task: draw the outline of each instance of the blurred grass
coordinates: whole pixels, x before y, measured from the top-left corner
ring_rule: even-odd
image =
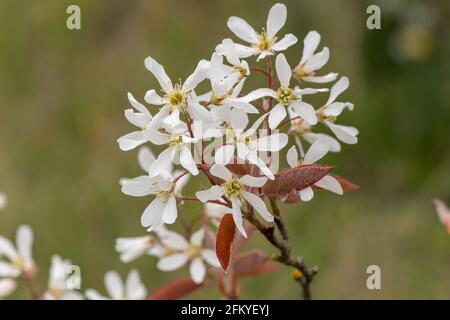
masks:
[[[131,128],[123,117],[123,110],[129,106],[125,94],[130,90],[141,102],[144,92],[157,84],[143,64],[145,57],[151,55],[164,65],[171,78],[184,77],[192,71],[199,59],[209,57],[217,43],[224,37],[232,37],[225,24],[228,15],[244,16],[253,26],[264,25],[270,1],[89,1],[77,0],[82,12],[82,31],[70,31],[65,28],[66,7],[73,2],[44,0],[40,2],[1,0],[0,8],[0,189],[9,196],[9,207],[0,213],[0,234],[12,237],[19,223],[31,224],[35,232],[34,254],[40,269],[40,285],[45,286],[51,254],[57,253],[82,267],[83,288],[94,287],[104,291],[103,274],[109,269],[118,269],[124,276],[132,266],[139,269],[150,291],[169,279],[187,274],[187,268],[171,273],[162,273],[155,270],[155,259],[143,258],[128,265],[121,264],[114,250],[114,239],[119,236],[135,236],[143,234],[138,218],[149,199],[133,199],[120,194],[118,178],[140,174],[134,152],[121,153],[115,141]],[[288,22],[283,31],[295,33],[301,40],[309,30],[318,30],[322,35],[322,44],[330,47],[331,59],[326,68],[349,76],[352,85],[342,98],[355,102],[355,111],[344,115],[341,122],[357,126],[361,132],[359,145],[344,146],[342,154],[328,156],[323,162],[339,166],[336,172],[360,184],[360,190],[341,197],[321,193],[310,203],[290,207],[284,206],[295,253],[304,255],[309,264],[319,264],[320,272],[313,284],[313,295],[317,298],[449,298],[450,260],[450,239],[435,217],[431,199],[437,195],[450,202],[450,132],[448,124],[450,119],[449,6],[447,1],[377,1],[382,11],[382,30],[370,31],[365,28],[367,1],[309,1],[284,1],[288,7]],[[290,270],[282,268],[268,276],[243,280],[242,298],[296,299],[298,288],[289,277]],[[426,42],[425,54],[408,58],[411,49],[401,41],[402,32],[412,25],[423,27],[423,19],[431,40]],[[382,291],[371,291],[366,288],[366,267],[375,263],[382,268]],[[288,59],[293,65],[300,58],[301,44],[297,45],[287,52]],[[219,297],[216,290],[208,289],[191,296],[195,298]],[[258,235],[248,246],[270,249]],[[26,298],[26,291],[16,292],[15,298]],[[193,216],[200,207],[194,206],[188,216]]]

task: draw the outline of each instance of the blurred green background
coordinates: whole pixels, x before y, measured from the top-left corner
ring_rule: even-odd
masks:
[[[128,106],[126,94],[129,90],[142,102],[145,91],[158,85],[142,62],[149,54],[163,64],[173,79],[187,76],[201,58],[209,58],[216,44],[226,37],[235,39],[225,24],[230,15],[244,16],[253,26],[264,26],[272,1],[100,1],[0,0],[0,190],[8,194],[9,206],[0,213],[0,234],[12,238],[19,223],[31,224],[35,233],[34,255],[39,267],[39,283],[45,288],[51,255],[57,253],[82,267],[83,289],[92,287],[104,292],[103,276],[106,271],[116,268],[124,277],[130,268],[138,268],[149,291],[153,290],[169,279],[187,275],[187,267],[172,273],[157,272],[154,257],[144,257],[125,265],[120,262],[114,247],[115,237],[144,235],[138,219],[149,199],[130,198],[120,193],[118,178],[140,174],[135,152],[121,152],[116,143],[117,138],[132,129],[122,114]],[[322,163],[337,165],[336,172],[361,185],[361,189],[341,197],[326,193],[319,194],[310,203],[283,207],[293,245],[293,253],[303,255],[310,265],[319,265],[320,271],[312,286],[313,297],[327,299],[450,298],[450,237],[437,220],[431,201],[436,196],[450,203],[450,19],[450,3],[446,1],[327,1],[297,0],[284,2],[288,7],[288,21],[282,32],[292,32],[301,40],[287,52],[288,61],[295,65],[300,57],[303,38],[310,29],[322,33],[322,45],[330,47],[331,57],[324,71],[335,71],[348,76],[352,84],[342,98],[354,102],[356,110],[344,113],[341,122],[360,128],[360,143],[355,146],[345,146],[340,154],[327,156]],[[269,275],[242,281],[242,298],[294,299],[298,297],[298,286],[289,278],[290,270],[283,267]],[[70,3],[81,6],[82,30],[69,31],[66,27],[66,8]],[[372,264],[380,265],[382,273],[382,290],[366,289],[366,267]],[[379,4],[382,15],[382,30],[366,29],[366,9],[369,4]],[[210,289],[193,294],[191,298],[220,298],[216,290]],[[272,251],[258,234],[248,245]],[[13,298],[27,298],[26,290],[18,290]],[[187,215],[192,218],[201,208],[195,204]]]

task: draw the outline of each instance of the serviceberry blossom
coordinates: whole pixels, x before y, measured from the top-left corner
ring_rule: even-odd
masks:
[[[169,249],[167,254],[160,259],[157,265],[158,269],[165,271],[172,271],[178,269],[189,262],[189,270],[193,281],[198,284],[202,283],[204,281],[206,274],[206,269],[205,262],[215,268],[221,267],[214,251],[214,250],[202,247],[205,233],[205,229],[200,229],[191,235],[189,242],[183,237],[174,233],[172,233],[163,239],[162,238],[162,243]]]
[[[257,177],[246,175],[240,178],[235,177],[225,166],[216,164],[210,168],[211,174],[225,181],[220,185],[213,185],[210,189],[196,192],[196,197],[205,203],[211,200],[220,200],[224,196],[228,197],[231,201],[233,218],[236,226],[243,236],[248,237],[243,226],[242,212],[241,208],[245,200],[259,213],[262,218],[268,222],[272,222],[274,219],[272,215],[268,210],[263,200],[258,196],[251,192],[246,190],[246,187],[255,188],[261,188],[267,181],[267,177]]]
[[[236,44],[235,47],[240,57],[245,58],[254,55],[258,55],[257,60],[258,61],[268,56],[273,55],[277,52],[285,50],[297,42],[297,38],[292,34],[287,34],[280,40],[278,40],[277,33],[285,24],[287,15],[287,9],[285,5],[280,3],[277,3],[270,9],[267,20],[266,29],[263,29],[259,34],[244,20],[242,18],[233,16],[228,19],[227,25],[232,32],[239,38],[244,41],[249,43],[251,45],[247,46]],[[223,46],[219,45],[216,49],[219,52],[223,52]]]
[[[326,83],[334,81],[338,75],[337,73],[329,73],[323,76],[317,76],[316,71],[323,67],[327,63],[329,59],[329,50],[326,46],[320,52],[316,53],[315,52],[320,42],[321,36],[317,31],[310,31],[307,35],[304,40],[304,45],[302,57],[298,65],[293,70],[295,77],[299,80],[316,83]]]
[[[32,275],[35,271],[35,264],[32,257],[33,233],[31,228],[26,225],[22,225],[17,229],[16,238],[16,248],[10,240],[0,235],[0,277],[17,277],[23,274],[28,275]]]
[[[329,144],[325,140],[319,139],[311,145],[309,149],[306,153],[302,161],[299,161],[299,157],[298,152],[295,146],[293,146],[288,150],[287,155],[287,161],[290,166],[294,168],[300,165],[307,164],[312,164],[316,162],[322,158],[327,154],[330,149]],[[314,184],[314,186],[323,189],[330,191],[337,194],[341,195],[343,194],[343,190],[340,184],[332,175],[326,175]],[[314,196],[314,192],[312,187],[308,187],[304,189],[299,191],[299,195],[301,200],[306,202],[311,200]]]
[[[110,271],[105,274],[104,281],[105,286],[109,297],[103,296],[97,291],[93,289],[88,289],[85,293],[86,297],[90,300],[144,300],[147,295],[147,291],[141,280],[138,270],[131,270],[127,278],[125,284],[122,280],[119,274],[114,271]]]
[[[13,293],[16,289],[17,288],[17,284],[15,280],[7,278],[3,279],[0,279],[0,300],[8,296]]]
[[[72,264],[70,260],[65,260],[56,254],[52,258],[52,263],[50,269],[50,276],[48,282],[48,287],[47,291],[43,295],[44,300],[82,300],[83,298],[81,294],[72,288],[70,288],[68,284],[70,283],[69,279],[70,273],[69,271]]]

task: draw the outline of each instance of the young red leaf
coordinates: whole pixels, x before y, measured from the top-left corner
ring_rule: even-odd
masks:
[[[235,234],[235,224],[233,218],[231,214],[225,214],[222,218],[218,229],[216,241],[216,253],[219,261],[224,271],[226,271],[228,267],[230,260],[230,256],[232,248],[233,241]]]
[[[273,271],[278,267],[278,264],[272,262],[267,254],[263,252],[258,250],[254,250],[244,254],[238,257],[235,262],[233,266],[234,271],[236,276],[254,276]]]
[[[203,285],[194,283],[191,278],[181,278],[183,279],[178,279],[167,283],[162,286],[149,295],[148,300],[172,300],[181,298],[200,288]]]
[[[293,168],[283,170],[277,173],[274,180],[269,180],[263,187],[264,196],[276,196],[280,198],[287,198],[292,191],[294,189],[298,191],[310,186],[321,179],[330,172],[334,168],[331,166],[311,164],[313,165],[303,165]]]

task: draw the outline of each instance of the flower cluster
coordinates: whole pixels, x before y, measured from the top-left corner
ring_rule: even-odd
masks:
[[[194,283],[202,283],[207,273],[205,266],[219,267],[214,251],[214,242],[203,241],[204,233],[215,235],[223,214],[231,214],[236,228],[243,237],[248,237],[245,220],[255,219],[255,212],[266,223],[272,223],[275,217],[265,204],[269,194],[264,190],[288,183],[281,179],[283,169],[278,170],[280,150],[287,149],[287,161],[293,172],[314,164],[329,152],[340,152],[342,143],[357,144],[358,129],[337,123],[344,109],[353,110],[353,103],[339,101],[339,95],[349,87],[349,79],[334,72],[321,73],[329,58],[329,49],[325,47],[317,52],[321,38],[319,32],[311,31],[304,37],[302,54],[297,65],[291,66],[282,52],[298,42],[293,34],[278,36],[287,19],[287,7],[279,2],[270,9],[265,27],[259,33],[241,17],[229,17],[227,25],[234,35],[245,43],[235,43],[230,37],[220,41],[210,59],[200,59],[195,70],[183,81],[173,82],[161,64],[152,57],[145,58],[145,66],[153,75],[161,88],[149,89],[143,98],[150,108],[139,102],[129,92],[128,99],[133,108],[125,110],[125,118],[138,129],[121,137],[117,141],[124,152],[149,143],[163,150],[155,157],[147,146],[139,148],[138,159],[144,174],[134,178],[121,180],[122,192],[135,197],[153,197],[141,215],[141,223],[151,234],[139,237],[117,239],[116,247],[125,263],[145,254],[157,256],[159,270],[171,271],[187,263]],[[344,189],[340,178],[326,172],[313,181],[288,186],[300,201],[312,200],[315,191],[326,190],[342,195]],[[206,176],[210,184],[187,196],[181,193],[189,178],[201,174]],[[181,208],[189,201],[200,201],[205,204],[205,210],[189,224]],[[256,74],[267,76],[268,85],[243,92],[249,81]],[[174,224],[179,217],[183,221],[184,236],[166,229],[166,225]],[[318,107],[306,101],[307,96],[327,94],[328,98]],[[266,69],[251,65],[250,60],[253,56],[266,62]],[[199,230],[191,232],[196,221],[204,221]],[[319,88],[307,87],[306,83],[319,84]],[[321,126],[332,133],[316,131]],[[208,89],[200,91],[200,84],[206,84]],[[322,86],[337,81],[328,88]],[[305,145],[311,145],[306,152]]]

